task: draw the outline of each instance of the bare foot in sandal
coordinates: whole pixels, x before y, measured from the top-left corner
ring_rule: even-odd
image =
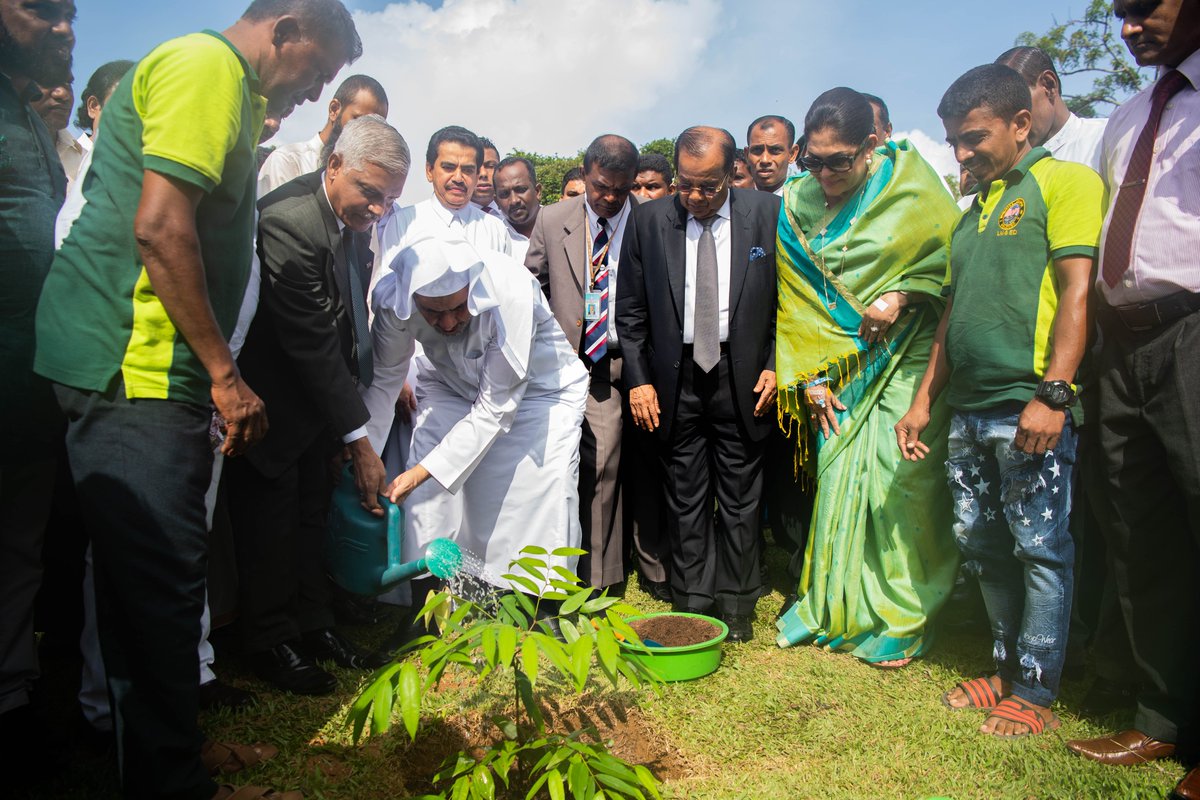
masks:
[[[907,666],[912,662],[913,658],[903,658],[901,659],[877,662],[873,662],[873,666],[885,669],[899,669]]]
[[[1037,705],[1014,695],[1003,699],[991,713],[980,729],[981,733],[988,734],[1002,738],[1020,738],[1032,735],[1039,735],[1045,731],[1058,728],[1060,723],[1055,714],[1047,707]]]
[[[984,678],[978,678],[961,682],[942,696],[942,703],[953,710],[974,708],[983,709],[994,709],[1011,690],[1010,686],[997,675]]]
[[[266,787],[254,786],[244,786],[220,785],[210,800],[303,800],[303,795],[300,791],[277,792]]]
[[[244,745],[206,740],[201,747],[201,760],[210,775],[230,774],[256,766],[278,755],[278,749],[272,745],[259,743],[251,745]]]

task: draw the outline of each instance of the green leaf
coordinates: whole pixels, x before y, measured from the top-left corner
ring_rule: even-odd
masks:
[[[568,644],[572,644],[582,636],[579,630],[570,620],[561,618],[558,620],[560,629]]]
[[[582,583],[582,579],[575,573],[559,565],[552,566],[552,570],[565,581],[573,585],[577,585]]]
[[[538,644],[533,638],[525,638],[521,644],[521,663],[523,671],[532,686],[536,685],[539,666]]]
[[[568,771],[568,783],[573,793],[575,800],[586,800],[594,790],[596,783],[581,757],[577,756],[572,758],[571,765]]]
[[[603,596],[590,599],[581,606],[580,611],[587,614],[595,614],[605,610],[619,603],[621,599],[612,597]]]
[[[523,673],[517,673],[515,681],[520,702],[526,713],[533,722],[539,732],[544,731],[545,723],[539,704],[532,691],[532,686]]]
[[[402,716],[405,727],[411,739],[415,739],[419,723],[420,711],[422,701],[421,682],[416,666],[412,661],[405,661],[401,668],[398,681],[398,693]]]
[[[579,548],[565,547],[559,547],[550,552],[552,556],[565,558],[575,556],[580,556],[587,555],[587,551]]]
[[[478,765],[473,772],[472,788],[480,790],[477,793],[481,800],[494,800],[495,796],[495,782],[492,774],[488,768],[482,765]]]
[[[514,584],[514,588],[519,587],[524,588],[529,593],[536,596],[540,593],[540,588],[535,582],[528,577],[507,573],[501,577]]]
[[[470,776],[464,776],[457,779],[454,785],[453,792],[451,796],[451,800],[467,800],[468,794],[470,789],[471,781]]]
[[[618,682],[617,662],[620,648],[610,628],[601,628],[596,631],[595,639],[598,656],[603,671],[615,688]]]
[[[538,647],[565,678],[571,679],[573,675],[573,668],[566,654],[564,646],[554,638],[539,632],[529,633],[529,638],[535,641]]]
[[[544,547],[537,545],[526,545],[525,547],[521,548],[520,553],[534,555],[547,555],[548,551]]]
[[[518,639],[518,632],[511,626],[499,627],[498,636],[498,647],[497,660],[500,665],[507,666],[511,666],[514,657]]]
[[[547,783],[547,787],[551,800],[565,800],[563,780],[561,773],[556,770],[547,773],[548,777]]]
[[[568,616],[577,612],[580,608],[589,598],[591,594],[591,589],[584,588],[577,591],[563,603],[559,611],[559,616]]]
[[[603,773],[597,773],[594,779],[603,785],[621,792],[627,797],[635,797],[644,800],[644,795],[640,789],[632,784],[611,775]]]
[[[593,647],[593,640],[589,637],[581,637],[572,646],[572,664],[576,690],[582,692],[587,682],[588,675],[590,670]]]
[[[531,615],[522,610],[518,597],[523,595],[509,593],[502,596],[500,600],[500,606],[503,612],[499,617],[500,621],[522,628],[528,628]]]
[[[660,784],[658,780],[648,768],[641,764],[633,766],[637,778],[643,787],[649,791],[653,797],[657,798],[661,797],[659,790]]]
[[[372,711],[371,734],[382,734],[390,728],[390,720],[393,704],[393,688],[390,681],[384,681],[379,687],[374,700]]]
[[[553,579],[549,582],[550,586],[563,592],[569,596],[581,590],[578,584],[578,580],[575,582],[568,582],[563,580]]]
[[[533,800],[533,799],[541,788],[547,781],[549,777],[549,773],[543,773],[530,788],[526,795],[526,800]]]
[[[497,632],[495,626],[489,625],[482,630],[482,650],[484,659],[490,668],[494,668],[497,663]]]
[[[518,735],[518,729],[516,723],[506,717],[500,716],[495,716],[491,719],[506,739],[511,741],[516,739]]]

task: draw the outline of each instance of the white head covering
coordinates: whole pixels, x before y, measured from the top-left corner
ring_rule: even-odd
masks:
[[[472,317],[486,317],[466,335],[492,337],[517,375],[526,377],[536,324],[533,295],[541,290],[524,266],[505,254],[490,250],[479,251],[462,238],[447,238],[443,232],[440,236],[424,236],[407,245],[391,262],[390,268],[395,277],[395,283],[387,287],[385,278],[376,289],[378,300],[391,307],[399,319],[410,319],[414,309],[413,296],[444,297],[469,286],[467,305]]]
[[[390,266],[397,277],[397,292],[394,299],[394,309],[399,319],[410,319],[414,308],[413,295],[418,294],[427,297],[443,297],[454,294],[473,283],[484,269],[483,259],[473,247],[463,239],[449,239],[427,236],[416,240],[398,254]],[[477,305],[468,302],[473,316],[478,314]]]

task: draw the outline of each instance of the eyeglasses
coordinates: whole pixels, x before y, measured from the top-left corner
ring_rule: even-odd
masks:
[[[807,172],[816,173],[823,169],[827,169],[834,173],[846,173],[852,168],[854,162],[867,146],[865,141],[853,154],[839,153],[824,158],[806,155],[799,158],[798,162]]]
[[[712,199],[724,189],[729,179],[728,176],[716,185],[695,185],[681,180],[677,182],[676,187],[678,192],[684,196],[689,196],[695,191],[699,191],[702,196],[708,199]]]

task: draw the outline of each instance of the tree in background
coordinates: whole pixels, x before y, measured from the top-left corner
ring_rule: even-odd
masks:
[[[1086,76],[1093,78],[1090,88],[1081,94],[1067,94],[1064,86],[1063,97],[1071,111],[1082,117],[1096,117],[1100,111],[1108,113],[1130,95],[1140,90],[1150,73],[1140,70],[1130,58],[1126,47],[1119,34],[1119,21],[1113,16],[1111,3],[1104,0],[1090,0],[1083,17],[1056,24],[1042,35],[1026,31],[1017,38],[1016,44],[1041,48],[1054,61],[1061,77]]]
[[[670,161],[673,160],[674,152],[674,140],[670,138],[659,138],[646,143],[640,149],[640,153],[643,155],[654,153],[662,155]]]

